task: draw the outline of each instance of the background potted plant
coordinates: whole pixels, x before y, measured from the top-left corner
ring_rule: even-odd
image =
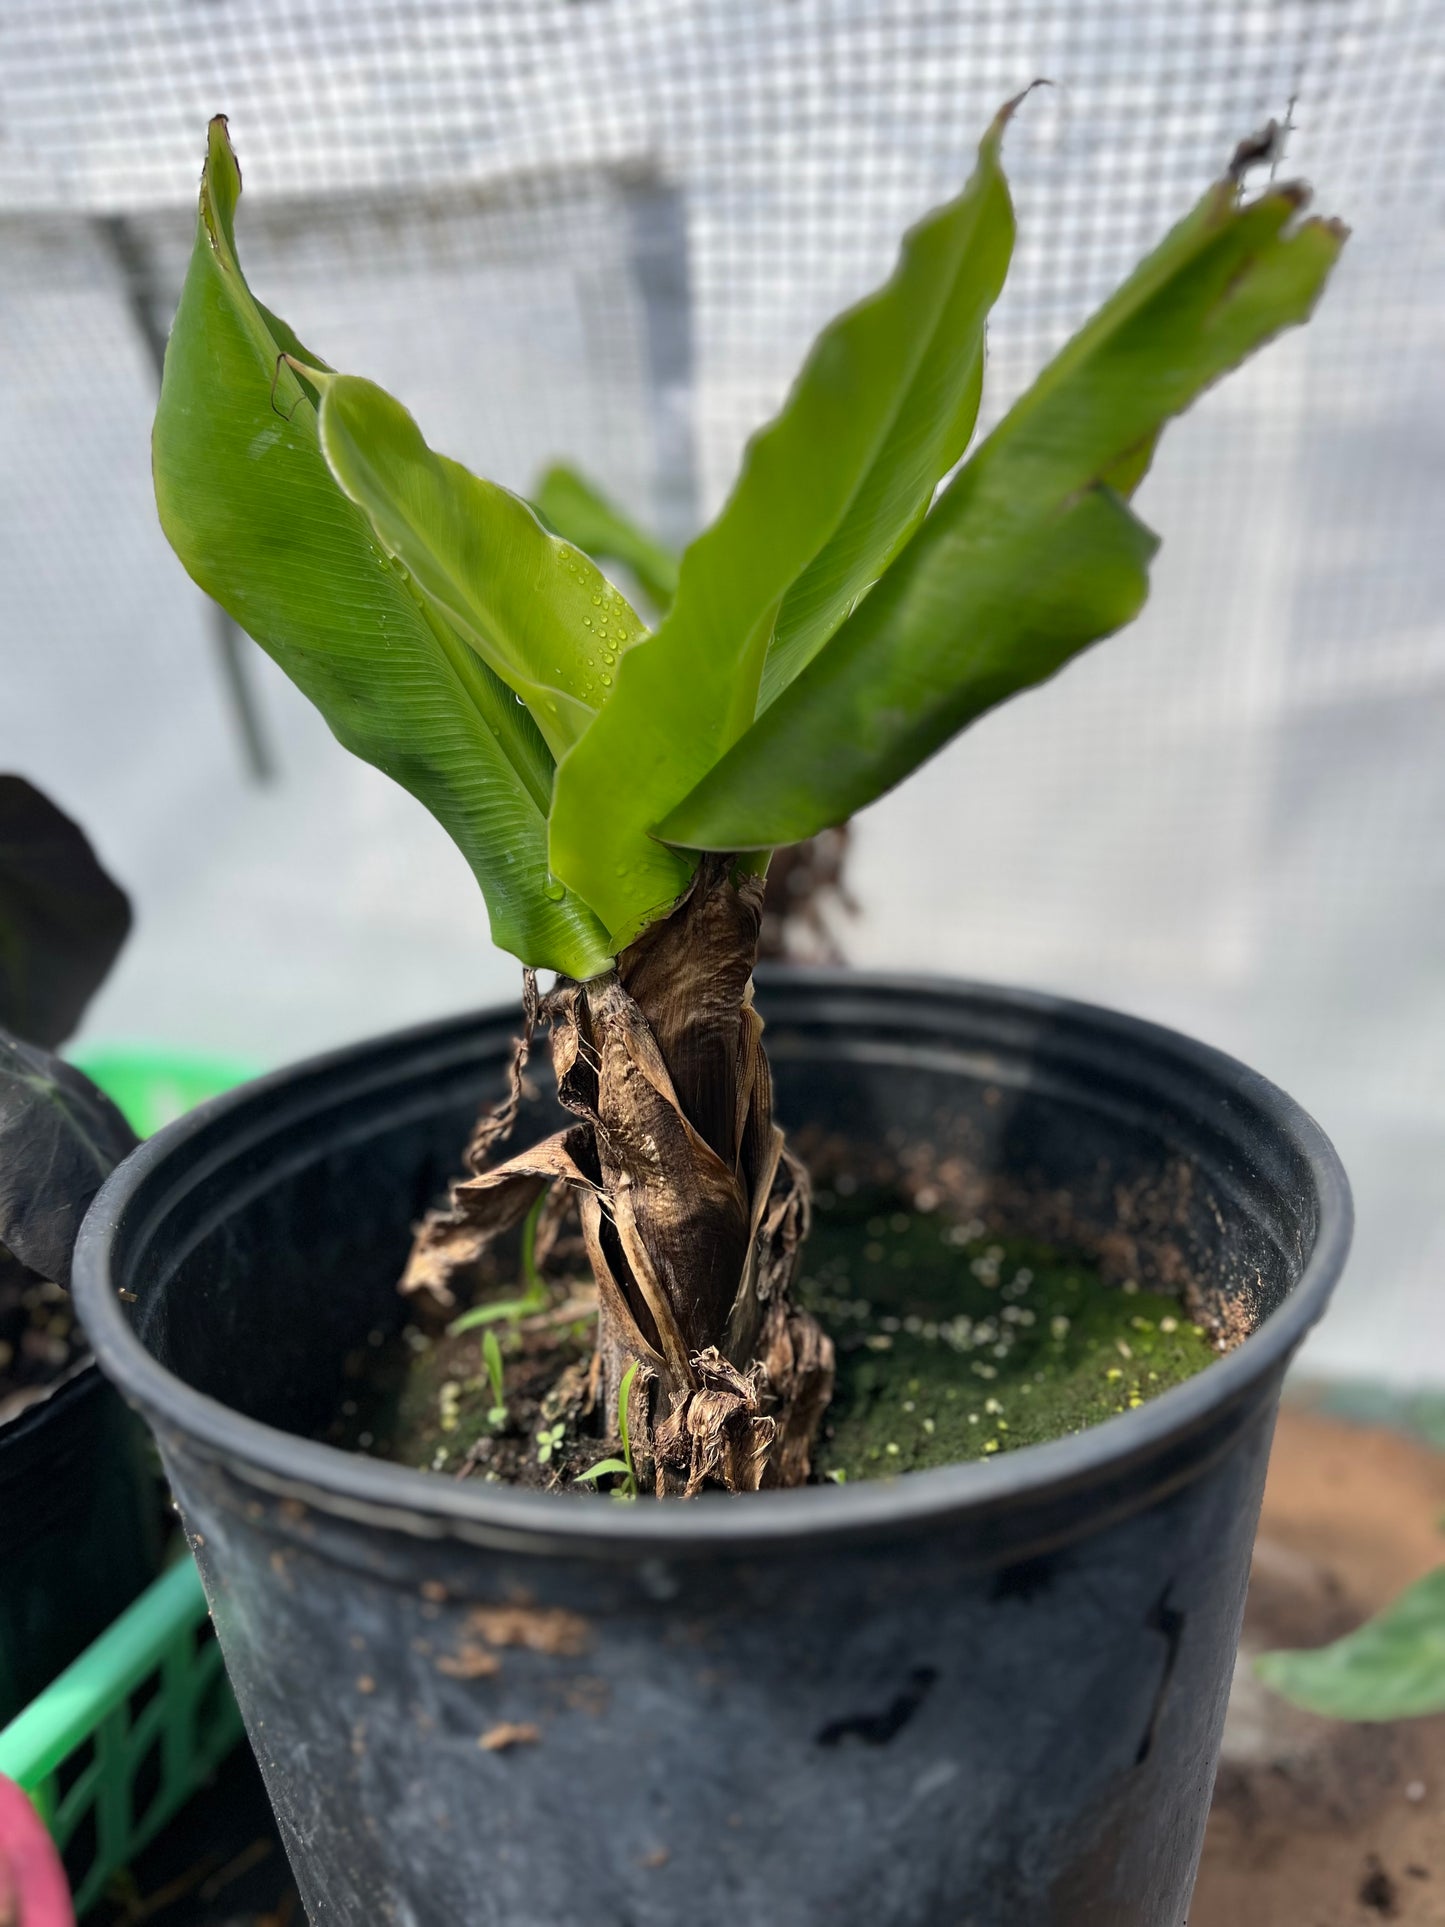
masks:
[[[126,895],[105,872],[80,828],[23,777],[0,775],[0,1726],[127,1605],[155,1571],[158,1559],[158,1508],[146,1465],[145,1436],[95,1365],[69,1300],[71,1251],[82,1219],[103,1179],[137,1141],[124,1117],[88,1077],[53,1053],[70,1034],[124,941],[132,917]]]
[[[1392,1603],[1354,1631],[1323,1647],[1273,1651],[1259,1656],[1255,1668],[1266,1683],[1299,1708],[1337,1720],[1379,1722],[1423,1717],[1445,1711],[1445,1564],[1408,1587]]]
[[[984,322],[1007,269],[1013,221],[999,160],[1004,112],[964,193],[910,231],[892,280],[825,330],[718,518],[688,549],[656,634],[587,558],[516,498],[429,451],[406,411],[371,383],[333,373],[248,292],[234,249],[239,175],[221,123],[213,123],[195,252],[168,354],[154,450],[161,520],[186,565],[317,702],[338,736],[429,804],[478,874],[498,941],[560,980],[542,1004],[529,975],[521,1050],[495,1015],[382,1042],[267,1081],[161,1134],[104,1193],[86,1225],[78,1276],[104,1358],[150,1415],[211,1586],[221,1636],[313,1919],[860,1919],[1160,1923],[1182,1920],[1198,1848],[1279,1376],[1343,1262],[1348,1196],[1328,1144],[1285,1097],[1223,1058],[1143,1025],[1039,998],[908,982],[778,978],[768,993],[771,1073],[750,988],[767,851],[846,819],[974,718],[1136,614],[1156,541],[1127,507],[1166,421],[1270,335],[1307,316],[1344,238],[1336,224],[1298,220],[1302,189],[1239,192],[1255,141],[932,497],[970,441],[982,382]],[[738,1505],[707,1494],[806,1485],[834,1377],[834,1340],[792,1290],[809,1180],[772,1119],[778,1108],[821,1145],[819,1170],[894,1190],[924,1213],[923,1167],[988,1231],[1052,1230],[1138,1288],[1184,1295],[1225,1356],[1198,1377],[1070,1439],[857,1491],[788,1490]],[[335,1410],[347,1353],[403,1323],[393,1284],[409,1221],[434,1197],[480,1090],[510,1066],[506,1100],[472,1137],[469,1174],[419,1227],[406,1283],[445,1302],[551,1194],[576,1200],[598,1311],[592,1371],[558,1376],[536,1460],[573,1472],[615,1443],[624,1481],[699,1503],[628,1506],[439,1479],[305,1441]],[[521,1071],[537,1015],[550,1021],[561,1111],[527,1097]],[[492,1158],[504,1130],[552,1113],[560,1129],[501,1164]]]

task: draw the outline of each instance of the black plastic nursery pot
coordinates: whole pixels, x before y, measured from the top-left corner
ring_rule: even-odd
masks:
[[[1281,1373],[1341,1272],[1350,1230],[1349,1189],[1328,1140],[1285,1095],[1238,1064],[1166,1030],[1048,997],[948,983],[781,970],[758,978],[781,1119],[792,1129],[902,1148],[927,1139],[967,1163],[984,1195],[1051,1198],[1106,1240],[1126,1217],[1141,1273],[1185,1269],[1257,1330],[1199,1376],[1088,1432],[993,1459],[863,1485],[631,1506],[425,1475],[313,1442],[341,1396],[342,1356],[403,1316],[394,1288],[414,1220],[452,1173],[481,1098],[500,1093],[516,1013],[492,1011],[364,1045],[268,1078],[194,1112],[144,1145],[109,1181],[87,1220],[74,1267],[82,1312],[102,1360],[153,1425],[208,1587],[223,1648],[313,1927],[668,1927],[749,1921],[773,1927],[1180,1927],[1209,1801]],[[517,1137],[552,1121],[538,1101]]]
[[[0,1428],[0,1727],[20,1711],[132,1601],[159,1569],[160,1511],[154,1473],[148,1468],[145,1433],[112,1385],[90,1364]]]

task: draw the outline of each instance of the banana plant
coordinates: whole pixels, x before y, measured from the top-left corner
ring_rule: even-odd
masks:
[[[450,832],[478,878],[497,943],[559,979],[546,1001],[559,1094],[576,1122],[558,1136],[495,1165],[496,1130],[480,1130],[448,1206],[423,1225],[403,1285],[448,1299],[463,1267],[559,1184],[575,1193],[598,1293],[599,1410],[613,1412],[625,1381],[634,1463],[660,1494],[794,1484],[809,1477],[811,1439],[832,1388],[829,1341],[788,1295],[807,1212],[807,1179],[776,1126],[751,979],[768,854],[863,809],[990,708],[1047,677],[1139,613],[1158,540],[1129,506],[1166,423],[1270,337],[1308,317],[1346,237],[1338,223],[1302,218],[1306,189],[1276,184],[1248,200],[1241,183],[1252,142],[970,453],[982,388],[986,322],[1009,268],[1016,226],[1000,152],[1012,102],[986,131],[963,190],[908,230],[889,280],[822,330],[777,415],[752,437],[726,504],[680,557],[623,555],[661,613],[652,628],[561,526],[619,555],[617,519],[554,476],[538,509],[432,449],[403,405],[367,379],[333,370],[250,292],[236,250],[239,172],[222,119],[211,124],[194,251],[170,341],[153,443],[161,524],[185,566],[307,693],[342,742],[413,792]]]

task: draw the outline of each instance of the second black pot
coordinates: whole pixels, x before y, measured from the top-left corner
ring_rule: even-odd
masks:
[[[451,1172],[481,1096],[499,1091],[515,1018],[499,1011],[367,1045],[268,1079],[194,1113],[141,1147],[97,1199],[75,1259],[80,1308],[102,1359],[154,1425],[211,1597],[222,1644],[313,1927],[737,1927],[1180,1927],[1187,1904],[1210,1794],[1280,1376],[1339,1274],[1349,1235],[1348,1189],[1327,1140],[1284,1095],[1229,1060],[1157,1028],[1051,999],[963,986],[781,972],[759,983],[782,1120],[881,1144],[928,1140],[953,1150],[998,1196],[1068,1197],[1071,1218],[1108,1236],[1126,1199],[1141,1259],[1225,1292],[1260,1329],[1201,1376],[1090,1432],[1003,1458],[864,1486],[631,1508],[428,1477],[311,1442],[338,1400],[343,1354],[401,1314],[393,1289],[412,1221]],[[519,1132],[551,1122],[539,1105]]]
[[[111,1383],[91,1364],[0,1428],[0,1727],[20,1711],[136,1597],[158,1570],[160,1554],[160,1494],[148,1461],[146,1434]]]

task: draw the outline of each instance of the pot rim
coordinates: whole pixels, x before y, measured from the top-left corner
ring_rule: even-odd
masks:
[[[104,1183],[83,1223],[73,1259],[73,1288],[96,1358],[159,1432],[175,1431],[261,1491],[300,1499],[321,1511],[419,1535],[603,1558],[771,1549],[803,1538],[812,1544],[878,1536],[1051,1500],[1153,1458],[1268,1383],[1322,1314],[1347,1257],[1353,1226],[1352,1194],[1340,1158],[1320,1126],[1286,1093],[1230,1056],[1166,1027],[1074,999],[945,976],[787,966],[759,969],[760,984],[804,992],[882,992],[914,998],[970,999],[1023,1018],[1055,1018],[1103,1034],[1190,1073],[1202,1086],[1253,1111],[1306,1165],[1318,1208],[1316,1238],[1300,1278],[1281,1305],[1231,1353],[1144,1404],[1083,1431],[984,1461],[960,1463],[852,1485],[829,1484],[739,1498],[707,1494],[685,1505],[602,1506],[594,1495],[535,1492],[481,1482],[465,1483],[351,1452],[253,1420],[189,1385],[154,1358],[136,1334],[110,1281],[112,1257],[128,1209],[180,1146],[230,1113],[285,1085],[358,1066],[384,1043],[395,1051],[489,1022],[516,1027],[511,1005],[433,1021],[307,1058],[208,1101],[144,1141]]]

